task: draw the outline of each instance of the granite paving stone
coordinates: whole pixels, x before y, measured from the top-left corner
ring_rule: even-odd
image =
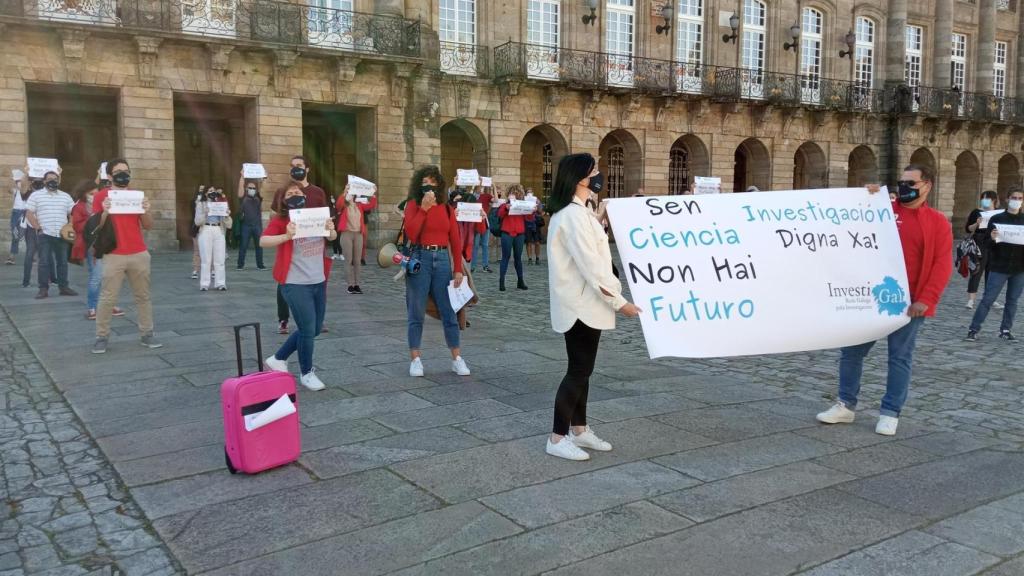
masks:
[[[783,432],[815,425],[809,421],[789,418],[769,412],[751,411],[744,406],[728,405],[730,406],[716,406],[693,410],[687,409],[679,412],[653,417],[656,421],[694,432],[721,442],[729,442],[779,432]]]
[[[783,433],[686,451],[654,459],[656,463],[669,467],[704,481],[710,481],[839,452],[840,448],[783,431]]]
[[[1024,573],[1024,557],[1019,557],[993,567],[992,568],[981,573],[981,576],[1019,576]]]
[[[615,399],[592,402],[588,401],[587,412],[588,417],[592,416],[603,422],[609,422],[662,414],[679,410],[686,410],[703,407],[702,403],[678,395],[667,393],[658,393],[647,395],[629,396]]]
[[[512,407],[493,399],[486,399],[454,404],[430,407],[377,416],[374,420],[388,427],[401,432],[406,432],[482,419],[519,412],[517,408]]]
[[[959,576],[975,574],[1000,560],[983,552],[917,531],[912,530],[802,573],[803,576],[932,576]]]
[[[1024,493],[990,503],[943,520],[927,529],[928,533],[996,555],[1004,557],[1014,556],[1024,552]]]
[[[860,477],[875,475],[933,460],[935,456],[929,453],[913,449],[899,443],[887,442],[835,454],[816,459],[816,463]]]
[[[300,413],[300,420],[308,426],[318,426],[344,420],[362,419],[397,412],[420,409],[433,406],[433,404],[406,392],[396,392],[365,396],[361,396],[304,406]]]

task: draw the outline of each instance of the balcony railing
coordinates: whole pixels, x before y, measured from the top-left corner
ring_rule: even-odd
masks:
[[[206,37],[220,37],[268,43],[318,47],[382,55],[421,58],[420,22],[389,15],[363,13],[275,0],[0,0],[0,14],[50,21],[82,22],[136,30],[153,30]]]
[[[451,42],[440,42],[440,67],[442,71],[448,74],[464,76],[474,76],[484,78],[490,76],[490,50],[485,46]]]

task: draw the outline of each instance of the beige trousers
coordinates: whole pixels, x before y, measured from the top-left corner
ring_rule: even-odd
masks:
[[[150,292],[150,266],[151,258],[148,250],[129,255],[108,254],[103,257],[103,275],[96,322],[96,338],[105,338],[109,337],[112,312],[117,303],[123,282],[126,277],[132,290],[138,313],[138,324],[141,335],[150,334],[153,330],[153,322]]]

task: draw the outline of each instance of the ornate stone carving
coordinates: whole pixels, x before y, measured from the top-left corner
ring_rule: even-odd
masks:
[[[230,54],[234,51],[234,46],[214,43],[207,43],[205,46],[209,57],[210,67],[210,88],[212,92],[219,93],[223,91],[222,82],[223,78],[228,72]]]
[[[409,83],[415,69],[415,65],[404,63],[393,63],[391,73],[391,84],[390,91],[391,103],[393,107],[404,107],[408,101],[408,93]]]
[[[669,113],[675,105],[675,98],[671,97],[663,97],[658,103],[655,115],[655,129],[659,131],[664,130],[665,126],[664,125]]]
[[[753,131],[755,135],[764,136],[768,135],[766,132],[771,122],[774,111],[774,106],[770,104],[762,104],[760,105],[750,105],[750,111],[753,127]],[[797,108],[792,112],[788,113],[784,119],[783,129],[783,133],[788,134],[792,126],[794,121],[798,114],[802,117],[802,109]]]
[[[620,126],[625,125],[633,121],[642,104],[642,96],[638,93],[632,92],[619,98],[620,110]]]
[[[470,83],[457,80],[455,82],[455,95],[457,116],[464,119],[470,115],[470,110],[472,91],[472,87]]]
[[[287,50],[274,50],[274,68],[273,83],[276,95],[280,97],[285,97],[289,95],[291,82],[291,67],[296,61],[299,56],[298,52]]]
[[[546,123],[553,123],[553,113],[562,101],[564,96],[564,89],[559,86],[549,86],[547,89],[545,106],[543,114],[543,121]]]
[[[512,119],[512,102],[515,96],[517,96],[519,91],[519,83],[514,81],[506,81],[499,84],[499,90],[501,102],[501,108],[502,118],[507,120]]]
[[[335,76],[334,89],[336,102],[341,102],[345,91],[349,85],[355,78],[360,59],[348,56],[335,57]]]
[[[59,33],[61,37],[67,78],[67,82],[76,84],[81,83],[84,57],[85,57],[85,41],[89,34],[88,32],[75,29],[60,29]]]
[[[598,106],[604,98],[606,94],[599,90],[594,90],[590,92],[590,97],[585,100],[584,105],[582,121],[584,125],[591,125]]]
[[[156,83],[156,75],[155,71],[158,53],[158,47],[162,42],[162,38],[136,36],[134,39],[137,45],[138,57],[138,74],[142,85],[146,87],[153,87]]]

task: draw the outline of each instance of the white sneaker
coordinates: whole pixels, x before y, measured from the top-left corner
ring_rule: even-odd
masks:
[[[264,362],[267,368],[273,371],[285,372],[289,372],[288,364],[287,360],[280,360],[276,358],[277,357],[273,355],[267,358]]]
[[[552,442],[549,435],[546,447],[546,453],[550,455],[569,460],[580,461],[590,460],[590,455],[575,444],[566,437],[556,444]]]
[[[899,418],[885,415],[880,415],[876,426],[875,431],[878,434],[888,436],[894,436],[897,430]]]
[[[418,357],[411,361],[409,371],[409,375],[412,377],[424,377],[424,370],[421,359]]]
[[[452,361],[452,371],[458,375],[463,376],[468,376],[471,372],[463,358],[459,356]]]
[[[322,390],[325,388],[325,384],[316,376],[315,372],[312,371],[300,377],[300,383],[309,390],[314,391]]]
[[[567,438],[579,447],[593,449],[599,451],[608,451],[612,450],[612,445],[596,436],[591,429],[590,426],[586,426],[584,432],[578,436],[573,433],[571,429]]]
[[[973,309],[975,305],[975,300],[973,299],[969,299],[966,304],[966,308],[969,309]]]
[[[817,414],[816,419],[820,422],[828,424],[847,423],[852,423],[855,418],[855,412],[846,407],[844,403],[839,401],[828,410],[824,412]]]
[[[1004,305],[998,301],[994,301],[991,307],[993,309],[1003,309]]]

